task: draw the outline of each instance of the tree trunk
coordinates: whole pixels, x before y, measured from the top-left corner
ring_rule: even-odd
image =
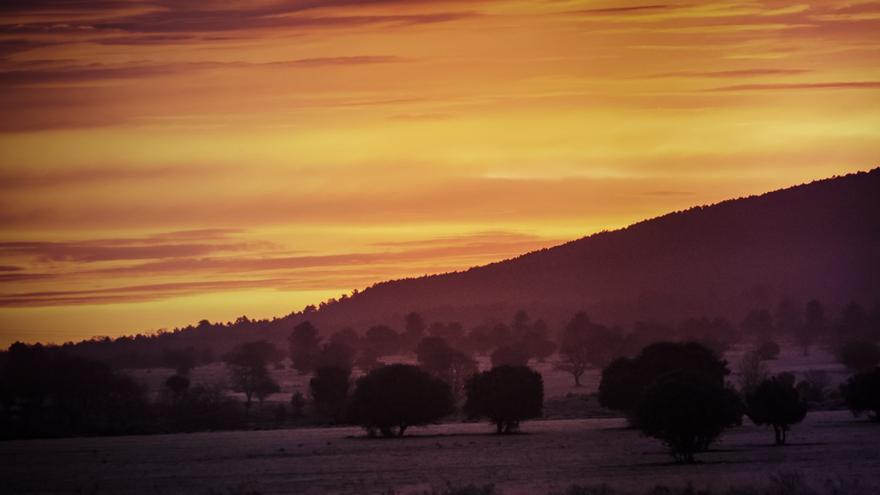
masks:
[[[496,424],[496,434],[502,434],[503,432],[503,423],[502,421],[498,421]]]
[[[574,375],[575,385],[576,387],[580,387],[581,385],[580,381],[581,375],[581,373],[575,373]]]
[[[399,426],[398,437],[402,437],[407,427],[406,425],[401,425]]]
[[[775,436],[775,444],[777,445],[781,445],[784,443],[784,439],[783,434],[780,427],[776,425],[773,425]]]

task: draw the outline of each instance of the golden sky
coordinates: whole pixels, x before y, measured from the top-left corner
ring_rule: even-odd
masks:
[[[238,2],[226,0],[5,0],[0,11],[0,346],[16,340],[56,342],[181,326],[205,318],[214,321],[280,315],[383,279],[448,271],[503,258],[673,210],[877,166],[880,149],[880,1],[587,1],[323,0]]]

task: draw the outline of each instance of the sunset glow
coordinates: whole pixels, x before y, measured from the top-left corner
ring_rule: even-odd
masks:
[[[62,342],[100,335],[120,335],[186,325],[197,321],[279,316],[382,280],[456,270],[509,257],[667,212],[877,166],[880,148],[880,1],[793,2],[788,0],[699,2],[352,0],[228,2],[12,0],[0,7],[0,347],[17,340]]]

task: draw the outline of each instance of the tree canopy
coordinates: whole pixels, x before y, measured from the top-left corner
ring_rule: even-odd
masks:
[[[791,425],[801,422],[807,414],[807,405],[800,397],[794,386],[794,378],[791,374],[772,377],[762,382],[755,388],[746,394],[746,414],[756,425],[771,425],[774,429],[776,445],[783,445],[786,441],[786,433]]]
[[[378,368],[358,380],[347,410],[348,421],[363,427],[371,437],[381,433],[384,437],[402,436],[408,427],[428,424],[453,412],[453,397],[448,384],[415,366],[403,364],[393,364]]]
[[[668,342],[659,342],[646,347],[634,358],[619,358],[610,364],[603,370],[599,389],[599,400],[601,405],[610,409],[630,412],[635,409],[642,393],[651,383],[662,375],[675,371],[691,371],[698,372],[722,386],[725,378],[729,373],[726,362],[722,360],[712,351],[703,345],[695,342],[680,343]]]
[[[668,447],[672,456],[679,462],[694,463],[694,454],[706,450],[710,444],[716,440],[726,428],[741,423],[742,407],[735,391],[726,387],[714,377],[701,371],[689,370],[676,370],[662,375],[652,382],[641,395],[634,413],[634,425],[645,434],[663,441]]]
[[[539,373],[525,366],[500,366],[473,376],[467,383],[467,399],[463,409],[470,418],[488,418],[496,427],[497,433],[511,433],[518,430],[521,421],[542,416],[543,407],[543,379]]]

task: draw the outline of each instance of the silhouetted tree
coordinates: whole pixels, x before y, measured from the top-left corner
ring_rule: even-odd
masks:
[[[794,375],[786,374],[773,377],[760,383],[757,387],[745,396],[746,404],[746,415],[757,425],[771,425],[774,429],[776,445],[783,445],[786,441],[786,433],[791,425],[801,422],[806,415],[807,405],[800,397],[794,386]]]
[[[543,320],[538,320],[532,324],[531,329],[527,330],[524,334],[521,341],[524,347],[527,349],[531,356],[541,362],[543,362],[555,352],[556,348],[556,344],[550,340],[549,332]]]
[[[465,331],[463,326],[458,322],[443,323],[441,322],[433,322],[428,328],[427,332],[429,336],[442,338],[448,342],[452,347],[459,347],[465,342]]]
[[[515,313],[511,327],[513,339],[521,340],[531,328],[531,324],[529,315],[525,310],[521,309]]]
[[[298,391],[292,394],[290,403],[291,407],[291,415],[296,418],[303,417],[304,411],[306,404],[306,399],[301,391]]]
[[[470,329],[466,337],[465,342],[467,349],[477,354],[485,355],[498,345],[494,338],[492,331],[492,327],[486,324],[481,324]]]
[[[725,376],[729,374],[726,362],[718,358],[711,350],[700,344],[692,342],[686,343],[660,342],[645,347],[635,358],[618,358],[603,370],[599,390],[599,400],[601,405],[610,409],[630,412],[634,410],[644,390],[654,381],[662,375],[675,371],[691,371],[699,373],[723,386]]]
[[[850,341],[842,345],[839,349],[837,354],[838,360],[850,370],[854,372],[859,372],[869,370],[880,363],[880,346],[873,342],[861,341]]]
[[[317,328],[309,321],[305,321],[295,326],[288,339],[289,347],[289,351],[293,367],[301,374],[305,374],[314,370],[320,349],[320,341]]]
[[[38,345],[30,346],[15,342],[0,360],[0,385],[3,406],[0,417],[0,437],[34,437],[80,435],[105,435],[146,432],[150,408],[143,389],[128,375],[115,371],[107,363],[68,354],[62,351]]]
[[[330,336],[330,344],[343,344],[352,349],[358,349],[361,344],[361,338],[353,328],[349,327],[346,327],[334,333]]]
[[[342,341],[334,340],[322,346],[316,362],[317,367],[332,367],[350,371],[354,367],[355,351]]]
[[[166,388],[170,391],[175,399],[178,399],[184,395],[190,386],[190,380],[185,376],[177,374],[166,379],[165,384]]]
[[[384,325],[377,325],[369,328],[365,334],[364,348],[369,350],[378,357],[396,354],[400,351],[401,345],[401,336],[396,331],[389,327]]]
[[[230,380],[233,390],[244,393],[246,398],[245,407],[250,408],[254,397],[262,403],[267,396],[280,390],[280,386],[270,377],[266,364],[277,359],[279,352],[271,343],[264,341],[242,343],[225,356],[225,361],[230,374]]]
[[[719,382],[716,376],[693,370],[678,370],[661,375],[647,387],[639,399],[634,415],[634,423],[644,434],[661,440],[668,446],[673,457],[679,462],[694,463],[694,454],[705,450],[727,428],[741,423],[742,406],[736,393]]]
[[[738,367],[737,372],[740,386],[740,390],[744,396],[748,394],[768,377],[768,372],[763,360],[755,351],[750,351],[743,354]]]
[[[493,367],[504,366],[527,366],[531,355],[530,353],[521,342],[511,343],[512,344],[503,345],[494,350],[490,356],[491,362]]]
[[[805,311],[805,322],[797,338],[798,343],[802,347],[804,355],[809,355],[809,349],[820,335],[824,335],[826,322],[825,321],[824,309],[820,302],[816,300],[812,300],[807,303]]]
[[[228,430],[242,427],[243,420],[240,410],[236,403],[225,395],[224,391],[218,387],[209,387],[197,385],[189,388],[178,398],[172,402],[161,405],[162,418],[168,431],[179,432],[177,431],[187,432],[211,430]]]
[[[789,337],[797,338],[804,324],[802,314],[797,305],[789,299],[783,299],[777,306],[774,312],[773,318],[776,328],[780,334]]]
[[[563,330],[559,351],[560,360],[556,365],[557,369],[571,373],[574,378],[575,386],[581,386],[580,380],[582,376],[589,368],[606,366],[614,357],[618,355],[622,347],[623,339],[619,333],[604,326],[593,323],[585,313],[579,312],[572,319]]]
[[[665,324],[654,321],[638,321],[633,326],[630,342],[633,345],[625,347],[627,354],[636,354],[643,348],[648,345],[659,342],[674,340],[673,336],[675,332],[674,329]]]
[[[460,397],[466,382],[477,370],[477,364],[473,358],[465,353],[449,346],[445,340],[439,337],[425,337],[419,344],[416,349],[417,358],[421,367],[427,372],[449,384],[456,402]]]
[[[867,336],[867,329],[868,319],[867,314],[863,307],[855,302],[850,302],[844,309],[840,320],[837,325],[837,330],[835,334],[839,339],[846,340],[865,340]]]
[[[316,370],[315,375],[309,382],[310,392],[315,404],[317,411],[321,414],[334,420],[338,420],[342,418],[350,384],[350,368],[321,367]]]
[[[415,366],[402,364],[393,364],[373,370],[358,380],[347,411],[348,420],[352,423],[362,426],[370,436],[376,436],[377,432],[386,437],[402,436],[408,427],[428,424],[453,412],[453,399],[449,385]]]
[[[425,321],[419,313],[415,312],[411,312],[405,316],[404,339],[409,347],[411,348],[418,344],[425,335],[426,327]]]
[[[518,430],[521,421],[542,416],[543,406],[543,379],[539,373],[525,366],[502,366],[474,375],[466,384],[467,396],[464,411],[470,418],[488,418],[496,427],[496,433],[511,433]]]
[[[362,348],[356,359],[355,364],[362,372],[367,373],[383,365],[379,360],[379,356],[378,351],[368,346],[363,348]]]
[[[880,366],[872,370],[859,373],[849,378],[847,382],[841,386],[841,391],[846,401],[848,408],[852,411],[854,415],[858,416],[864,412],[868,412],[871,419],[875,421],[880,420]]]
[[[181,349],[164,349],[162,360],[164,365],[174,369],[178,375],[188,376],[190,371],[197,365],[197,354],[194,346]]]
[[[758,345],[755,349],[753,353],[762,360],[773,360],[777,359],[780,352],[780,348],[778,344],[774,341],[770,340],[766,340]]]
[[[700,318],[688,318],[681,323],[678,328],[678,336],[680,340],[699,342],[719,354],[726,352],[736,340],[737,333],[729,322],[723,318],[717,318],[711,319],[704,317]]]
[[[826,370],[809,370],[804,373],[804,377],[795,387],[800,397],[809,403],[822,403],[825,399],[825,391],[830,383],[830,379]]]

